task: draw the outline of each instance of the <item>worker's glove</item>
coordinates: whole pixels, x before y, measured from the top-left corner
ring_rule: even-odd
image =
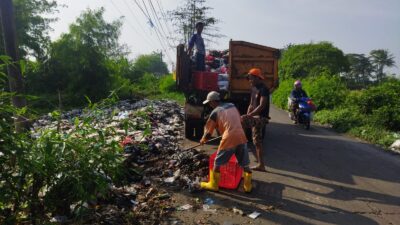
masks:
[[[203,137],[200,141],[200,144],[203,145],[207,142],[207,139]]]

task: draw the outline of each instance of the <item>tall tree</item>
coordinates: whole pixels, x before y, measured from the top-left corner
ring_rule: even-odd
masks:
[[[104,8],[97,10],[87,10],[82,13],[75,23],[70,25],[69,32],[62,35],[60,39],[52,43],[49,52],[49,58],[44,65],[43,74],[37,74],[36,81],[45,84],[41,90],[41,93],[45,92],[54,96],[59,91],[71,101],[66,103],[74,105],[83,103],[85,100],[84,96],[88,96],[92,100],[96,101],[108,95],[113,83],[113,79],[108,66],[111,58],[124,55],[118,51],[122,48],[118,43],[120,28],[122,24],[120,20],[109,22],[105,21],[103,16],[104,12]]]
[[[3,34],[5,52],[11,61],[7,66],[9,88],[10,92],[16,93],[12,97],[12,101],[13,105],[17,108],[22,108],[26,106],[26,100],[24,96],[24,85],[21,72],[18,66],[19,61],[19,57],[17,49],[15,26],[15,21],[13,5],[11,0],[2,0],[0,3],[0,15]],[[17,131],[19,132],[28,127],[28,124],[26,119],[19,115],[16,115],[15,126]]]
[[[169,16],[170,16],[176,28],[175,33],[179,35],[177,38],[180,43],[187,43],[192,35],[195,31],[195,25],[197,21],[201,21],[205,23],[205,26],[203,32],[204,38],[211,42],[214,38],[219,38],[222,36],[219,32],[219,28],[216,26],[219,20],[209,15],[212,8],[205,5],[207,0],[183,0],[183,4],[176,9],[169,12]]]
[[[50,24],[58,19],[50,17],[48,16],[57,12],[58,3],[54,0],[13,0],[15,11],[16,34],[19,50],[20,57],[32,56],[38,59],[42,59],[46,56],[46,51],[50,43],[49,31],[51,31]],[[0,42],[0,54],[4,54],[5,51],[3,43],[3,39]],[[0,27],[0,34],[2,31]]]
[[[383,71],[384,69],[384,67],[393,67],[395,64],[394,57],[388,50],[380,49],[376,49],[378,50],[373,50],[370,52],[370,56],[374,67],[375,67],[375,71],[376,77],[377,82],[381,82],[385,77],[385,75]]]
[[[368,57],[367,57],[363,54],[347,54],[346,57],[348,59],[350,68],[349,72],[345,73],[347,80],[357,86],[361,86],[360,85],[364,87],[370,82],[372,77],[373,67]]]
[[[326,73],[332,75],[348,71],[348,62],[342,51],[328,42],[319,42],[321,43],[316,43],[293,45],[289,45],[288,48],[283,51],[279,66],[279,75],[281,79],[294,78],[304,78],[308,76],[318,76],[323,73]]]

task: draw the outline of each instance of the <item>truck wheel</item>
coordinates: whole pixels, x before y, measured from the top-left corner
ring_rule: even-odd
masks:
[[[190,121],[185,121],[185,136],[188,140],[189,139],[193,138],[194,132],[194,128],[192,124],[193,123],[188,122]]]

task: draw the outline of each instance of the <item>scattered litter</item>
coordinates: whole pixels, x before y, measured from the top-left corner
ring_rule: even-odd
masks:
[[[57,223],[64,223],[66,222],[68,218],[65,216],[56,216],[52,218],[51,218],[50,222]]]
[[[208,212],[216,213],[217,211],[217,209],[211,209],[210,206],[211,205],[203,204],[203,211]]]
[[[399,139],[395,141],[389,148],[394,151],[400,152],[400,139]]]
[[[135,206],[139,204],[139,202],[132,200],[130,200],[133,205]]]
[[[153,188],[150,188],[146,194],[145,197],[147,198],[153,193],[157,191]]]
[[[90,213],[85,221],[103,221],[108,224],[122,224],[128,212],[132,212],[135,221],[141,221],[137,224],[160,224],[160,220],[168,218],[168,213],[173,212],[173,198],[158,184],[167,183],[174,184],[176,188],[195,192],[199,187],[200,179],[208,175],[209,156],[195,149],[185,150],[180,148],[180,141],[183,137],[184,110],[175,101],[162,101],[142,100],[134,102],[130,100],[121,101],[110,107],[99,110],[93,123],[93,127],[100,130],[111,129],[115,132],[104,137],[108,143],[115,142],[121,145],[121,156],[127,172],[129,184],[125,186],[119,187],[109,181],[110,192],[103,198],[97,199],[99,208],[97,208],[95,213]],[[76,117],[81,121],[86,117],[94,115],[91,111],[78,109],[63,113],[60,120],[56,120],[49,115],[41,117],[33,123],[31,135],[34,139],[40,137],[44,129],[56,130],[59,126],[65,134],[71,133],[77,127],[74,123]],[[214,199],[208,198],[204,202],[200,199],[196,199],[192,207],[197,209],[205,204],[204,211],[215,212],[209,206],[214,204]],[[136,128],[125,128],[127,120]],[[53,216],[52,220],[56,222],[64,220]],[[143,116],[137,116],[139,111]]]
[[[159,200],[167,199],[171,197],[170,194],[166,193],[164,194],[160,194],[154,197],[154,199],[161,199]]]
[[[144,182],[145,186],[150,186],[151,185],[151,181],[149,180],[145,180]]]
[[[261,209],[269,211],[271,211],[275,210],[275,206],[269,205],[267,206],[265,206],[261,207]]]
[[[204,204],[209,205],[211,205],[215,203],[215,201],[211,198],[206,198],[204,202]]]
[[[260,215],[262,214],[256,211],[254,211],[254,212],[248,215],[248,217],[253,218],[251,219],[255,219]]]
[[[193,206],[189,204],[186,204],[177,208],[178,211],[183,211],[188,210],[192,208],[193,208]]]
[[[242,216],[244,215],[244,212],[242,210],[238,209],[235,207],[234,206],[233,211],[235,214],[238,214]]]
[[[175,182],[176,178],[174,177],[167,177],[169,178],[165,178],[164,181],[165,183],[172,184]]]

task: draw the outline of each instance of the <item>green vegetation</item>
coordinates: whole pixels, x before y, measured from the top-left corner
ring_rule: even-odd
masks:
[[[104,9],[95,10],[85,10],[75,22],[70,25],[69,32],[64,34],[56,41],[48,45],[46,60],[27,61],[25,72],[27,92],[30,96],[36,96],[29,101],[30,107],[41,112],[51,111],[60,107],[64,110],[69,108],[83,106],[86,102],[86,97],[95,103],[106,97],[112,92],[116,93],[120,98],[133,98],[142,97],[163,98],[167,96],[181,101],[183,97],[171,89],[158,89],[159,82],[169,73],[167,66],[158,53],[143,55],[138,56],[134,61],[128,60],[125,46],[119,44],[120,29],[122,24],[120,20],[108,22],[103,19]],[[173,91],[168,94],[168,90]]]
[[[7,223],[12,224],[28,219],[42,225],[41,219],[45,218],[47,213],[67,215],[71,213],[79,215],[83,203],[105,194],[111,179],[114,184],[119,185],[125,182],[127,170],[122,163],[122,148],[116,139],[117,131],[111,127],[99,129],[92,125],[98,122],[105,113],[104,108],[112,106],[117,99],[113,97],[88,106],[84,111],[91,111],[84,117],[74,119],[74,125],[70,132],[65,132],[60,128],[38,130],[33,136],[29,133],[14,133],[12,120],[0,120],[0,129],[2,150],[0,156],[0,162],[2,166],[0,173],[2,180],[0,184],[0,219]],[[2,118],[9,118],[18,111],[9,104],[10,94],[2,92],[0,99],[0,110]],[[130,132],[136,129],[126,118],[122,123],[126,132]],[[60,121],[60,114],[57,110],[51,114],[54,121]],[[144,125],[151,122],[147,119]]]
[[[343,58],[341,52],[331,45],[326,43],[320,43],[295,46],[291,46],[283,53],[281,69],[279,73],[281,80],[279,88],[273,93],[273,103],[281,108],[287,109],[288,97],[293,87],[294,80],[302,77],[303,87],[319,108],[314,117],[317,122],[330,125],[340,132],[345,132],[382,146],[387,147],[400,137],[400,100],[398,96],[400,92],[400,80],[389,78],[382,71],[382,67],[395,64],[388,51],[380,50],[371,51],[371,55],[380,55],[380,63],[374,58],[370,59],[360,54],[350,54]],[[346,72],[341,70],[346,64],[351,69]],[[362,88],[361,90],[351,90],[355,87]],[[303,58],[303,53],[307,53],[307,58]],[[329,55],[325,52],[336,52]],[[326,53],[319,53],[317,49]]]
[[[348,70],[348,63],[342,51],[331,44],[327,42],[321,42],[316,44],[310,43],[312,44],[289,45],[283,52],[279,65],[279,75],[281,79],[296,78],[301,78],[318,76],[322,73],[331,75],[340,73]]]
[[[19,46],[19,55],[22,57],[30,56],[43,61],[46,57],[46,52],[50,43],[49,31],[51,30],[50,23],[58,19],[50,17],[58,11],[58,6],[56,0],[13,0],[15,15],[16,33],[18,38]],[[3,35],[0,35],[0,55],[4,55],[4,46]],[[0,33],[3,33],[1,25],[0,27]],[[44,18],[43,14],[47,14]]]

